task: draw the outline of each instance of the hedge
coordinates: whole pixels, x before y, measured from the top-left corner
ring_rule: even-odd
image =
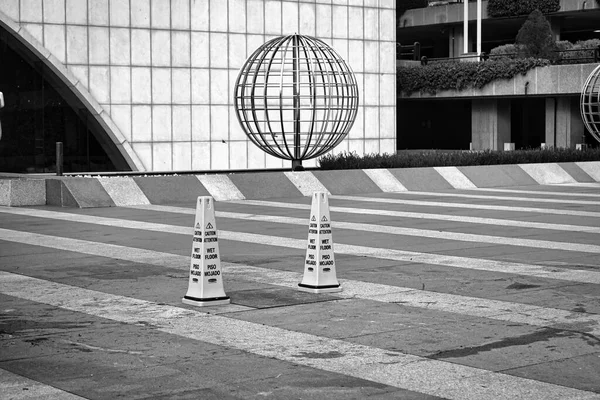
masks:
[[[512,17],[516,16],[527,15],[536,9],[538,9],[544,14],[556,12],[560,10],[560,0],[489,0],[487,7],[487,12],[490,17]]]
[[[600,148],[588,148],[584,150],[557,148],[542,149],[507,151],[494,151],[490,150],[480,151],[438,151],[404,152],[396,154],[374,154],[362,156],[347,152],[336,155],[328,154],[318,159],[320,169],[325,170],[358,169],[387,168],[405,168],[451,166],[465,166],[511,164],[572,162],[591,161],[600,161]]]
[[[556,42],[556,46],[558,53],[558,57],[556,61],[562,64],[570,63],[593,62],[595,50],[600,48],[600,39],[590,39],[586,40],[578,41],[574,44],[565,40]],[[490,51],[490,56],[495,60],[503,58],[518,59],[523,55],[522,46],[515,44],[507,44],[505,45],[497,46]]]
[[[514,59],[501,58],[496,60],[489,60],[485,62],[467,62],[445,61],[433,63],[423,66],[401,66],[397,68],[397,91],[407,95],[417,92],[432,94],[444,90],[463,90],[467,88],[480,88],[493,81],[500,79],[511,79],[520,74],[524,75],[533,68],[546,66],[551,63],[547,60],[530,58]]]

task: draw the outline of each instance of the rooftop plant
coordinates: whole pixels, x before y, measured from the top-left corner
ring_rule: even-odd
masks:
[[[397,68],[397,86],[398,92],[408,95],[417,92],[432,94],[444,90],[463,90],[467,88],[481,88],[492,81],[500,79],[511,79],[520,74],[524,75],[530,70],[536,67],[546,66],[551,63],[547,60],[530,58],[516,59],[500,58],[502,59],[492,59],[485,62],[467,62],[445,61],[433,63],[423,66],[401,66]]]
[[[536,9],[540,10],[543,14],[560,11],[560,0],[488,0],[487,10],[489,17],[512,17],[516,16],[527,15]]]
[[[524,57],[544,58],[552,61],[557,58],[557,52],[558,48],[554,39],[550,25],[540,10],[536,9],[529,14],[527,19],[520,29],[516,38],[516,42],[522,52]]]

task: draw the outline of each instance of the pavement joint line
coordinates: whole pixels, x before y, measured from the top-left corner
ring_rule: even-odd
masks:
[[[334,212],[355,214],[389,216],[408,218],[463,222],[477,224],[497,224],[518,226],[533,227],[533,224],[541,224],[538,226],[550,225],[550,224],[504,219],[463,216],[458,216],[443,214],[412,212],[375,209],[352,208],[348,207],[330,206],[330,211]],[[433,207],[459,208],[472,209],[482,209],[496,211],[527,212],[531,212],[548,214],[565,215],[589,217],[596,217],[600,218],[600,213],[592,212],[568,210],[548,210],[533,208],[521,208],[506,206],[486,206],[465,204],[436,202],[424,202],[430,204],[415,204],[421,202],[374,198],[366,198],[350,196],[332,196],[330,198],[363,202],[417,205],[423,205]],[[242,202],[231,201],[232,204],[243,204],[270,207],[287,208],[305,210],[309,210],[311,205],[258,200],[246,200]],[[144,208],[142,205],[132,207],[139,208]]]
[[[438,192],[406,191],[401,194],[407,194],[421,196],[448,197],[466,198],[477,199],[493,200],[530,202],[543,203],[558,203],[565,204],[588,205],[599,205],[598,201],[558,199],[521,197],[511,196],[494,196],[460,193]]]
[[[433,253],[425,253],[391,249],[352,245],[338,243],[334,246],[336,253],[362,257],[369,257],[397,261],[447,266],[466,269],[508,273],[577,282],[600,284],[600,272],[568,269],[502,261],[446,255]],[[187,235],[191,235],[194,228],[163,224],[85,215],[35,209],[14,209],[6,207],[0,207],[0,212],[35,217],[101,225],[115,227]],[[220,239],[304,250],[306,249],[306,240],[267,235],[219,230]]]
[[[478,243],[500,244],[512,246],[573,251],[600,254],[600,246],[594,245],[521,238],[516,239],[508,237],[452,232],[445,232],[437,230],[430,230],[371,224],[332,221],[333,228],[379,233],[469,242]],[[490,224],[497,225],[503,223],[508,226],[517,226],[530,228],[600,234],[600,228],[593,227],[561,224],[551,224],[506,220],[493,220]],[[299,218],[243,213],[216,211],[215,217],[285,224],[307,225],[306,219]],[[194,215],[196,211],[190,208],[154,205],[134,206],[130,208]]]
[[[398,227],[383,225],[343,222],[332,221],[333,228],[368,232],[439,239],[478,243],[500,244],[512,246],[573,251],[600,254],[600,246],[594,245],[521,238],[514,238],[497,236],[452,232]],[[268,216],[256,214],[247,214],[227,212],[216,212],[216,217],[275,223],[301,225],[306,225],[306,219],[276,216]],[[566,229],[560,229],[558,224],[552,224],[554,230],[581,232],[600,234],[600,228],[588,227],[581,227],[573,225],[565,225]]]
[[[572,231],[582,233],[591,233],[600,234],[600,227],[564,224],[545,223],[513,220],[470,217],[452,217],[451,221],[498,225],[499,224],[510,226],[548,230],[567,231]],[[274,222],[283,221],[287,218],[291,222],[281,222],[284,223],[297,223],[298,218],[274,216],[245,213],[239,213],[216,211],[217,216],[228,218],[245,219],[254,219],[267,222]],[[359,229],[358,226],[366,226],[375,227],[385,233],[384,230],[388,228],[392,230],[396,229],[408,232],[412,231],[416,233],[421,232],[423,236],[427,237],[428,232],[441,232],[438,230],[430,230],[396,227],[385,225],[365,224],[332,221],[340,228],[346,229],[372,231],[369,229]],[[138,209],[155,210],[162,209],[163,211],[176,213],[189,214],[193,215],[194,211],[190,208],[167,206],[151,205],[147,206],[141,205],[129,207]],[[480,235],[472,234],[471,236],[496,238],[498,236]],[[431,219],[426,217],[419,217],[424,214],[420,214],[417,218],[422,219]],[[399,233],[397,234],[412,235],[409,233]],[[421,234],[411,234],[414,236],[421,236]],[[463,234],[457,233],[457,235],[471,235],[469,234]],[[309,209],[309,207],[302,207],[302,209]],[[302,220],[304,225],[307,222]],[[461,240],[459,239],[448,239],[451,240]]]
[[[569,187],[579,187],[577,188],[584,187],[599,188],[600,186],[600,182],[578,182],[576,183],[569,183],[553,184],[550,186]]]
[[[11,372],[4,369],[0,368],[0,392],[4,399],[16,399],[25,400],[29,399],[60,400],[85,400],[85,398],[54,387]]]
[[[432,207],[457,208],[498,211],[521,212],[532,212],[541,214],[564,215],[589,217],[600,218],[600,212],[571,210],[538,208],[532,207],[519,207],[511,206],[489,205],[462,203],[451,203],[432,201],[423,201],[383,198],[334,195],[330,198],[335,199],[378,203],[411,205]],[[442,217],[453,217],[443,214],[431,214],[427,213],[427,218],[436,217],[436,219],[449,220]],[[248,204],[261,201],[251,200],[245,200]],[[231,202],[241,204],[241,202],[235,201]],[[334,206],[329,209],[333,210]],[[384,209],[379,211],[385,212]],[[278,203],[276,202],[268,202],[271,203]]]
[[[480,192],[508,193],[522,194],[545,195],[559,196],[576,197],[587,197],[600,198],[600,194],[590,193],[577,193],[567,192],[545,191],[519,190],[513,189],[486,188],[476,188],[472,189],[465,189],[467,190],[471,190],[475,192],[479,191]],[[600,188],[600,183],[596,183],[595,186]]]
[[[366,380],[430,395],[459,400],[474,399],[512,399],[521,397],[526,392],[529,399],[560,400],[567,398],[596,399],[600,396],[596,393],[461,365],[339,340],[205,313],[198,310],[161,304],[119,295],[110,294],[0,271],[0,293],[22,299],[43,303],[59,308],[133,325],[143,323],[151,326],[158,331],[283,361]],[[323,354],[337,353],[340,357],[328,358],[307,357],[302,354]]]
[[[520,303],[428,291],[412,288],[395,286],[347,279],[339,279],[344,291],[334,294],[341,299],[360,299],[386,303],[400,303],[405,306],[491,319],[534,326],[550,327],[562,324],[569,326],[576,324],[591,324],[596,326],[589,333],[600,335],[600,315],[587,313],[570,311]],[[189,268],[190,257],[136,248],[90,241],[0,229],[0,239],[28,245],[33,245],[134,262],[153,265],[170,269],[182,270]],[[302,273],[276,270],[227,262],[222,262],[224,275],[252,282],[297,289],[297,284],[301,281]],[[219,309],[220,313],[250,310],[250,307],[231,305]]]

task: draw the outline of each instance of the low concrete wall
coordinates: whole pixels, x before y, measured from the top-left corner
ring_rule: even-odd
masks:
[[[490,98],[524,96],[535,96],[580,95],[582,86],[590,74],[598,66],[596,62],[586,64],[562,65],[553,65],[531,69],[524,75],[518,75],[512,79],[499,79],[489,83],[480,89],[474,88],[467,88],[463,90],[442,90],[434,94],[424,93],[413,93],[409,95],[402,94],[398,97],[405,99],[434,98],[438,99],[462,97],[466,98],[475,97],[479,98],[486,97]]]
[[[48,204],[66,207],[107,207],[150,204],[173,204],[194,202],[197,196],[210,195],[218,201],[277,198],[309,196],[315,191],[324,191],[334,194],[357,194],[414,191],[432,191],[555,184],[600,182],[600,161],[592,162],[532,164],[456,167],[317,171],[291,172],[271,172],[240,174],[198,175],[150,177],[51,177],[35,178],[13,177],[0,179],[0,206],[27,206]]]
[[[23,206],[46,205],[46,188],[44,179],[10,178],[0,179],[0,205],[7,206]]]

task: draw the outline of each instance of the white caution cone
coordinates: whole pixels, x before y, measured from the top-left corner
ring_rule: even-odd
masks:
[[[215,219],[214,200],[211,196],[199,196],[197,202],[192,249],[188,292],[182,299],[183,303],[198,306],[208,306],[226,304],[230,304],[230,299],[224,292],[217,231]]]
[[[309,226],[307,251],[305,260],[303,281],[299,284],[299,290],[315,293],[321,293],[338,292],[342,290],[336,278],[336,273],[331,224],[328,197],[327,192],[313,192]]]

